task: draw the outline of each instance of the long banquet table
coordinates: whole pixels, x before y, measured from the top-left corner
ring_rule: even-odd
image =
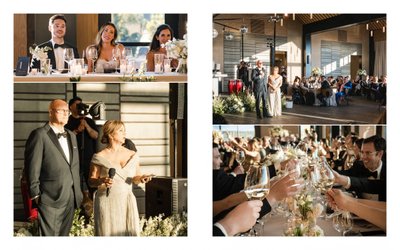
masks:
[[[268,214],[261,219],[265,226],[257,225],[256,228],[260,232],[260,236],[283,236],[285,231],[286,223],[286,219],[283,215],[277,214],[272,215]],[[353,218],[353,228],[351,231],[359,236],[385,236],[385,234],[382,230],[370,223],[362,219],[355,217],[357,218]],[[325,236],[340,236],[342,234],[335,230],[332,223],[332,219],[318,218],[317,225],[323,229]]]
[[[74,82],[70,80],[72,76],[67,74],[54,73],[48,76],[40,74],[34,75],[30,74],[26,76],[14,76],[14,83],[32,83],[36,82],[43,83],[63,83]],[[126,83],[130,81],[123,81],[124,75],[119,73],[104,74],[98,73],[92,74],[87,74],[80,77],[79,83],[89,82],[93,82],[122,83]],[[156,74],[152,72],[146,72],[143,77],[153,77],[155,78],[153,82],[179,83],[187,83],[187,75],[185,74],[173,73],[175,72],[170,73]],[[125,79],[131,76],[129,75],[125,75]],[[135,78],[140,76],[135,75]]]

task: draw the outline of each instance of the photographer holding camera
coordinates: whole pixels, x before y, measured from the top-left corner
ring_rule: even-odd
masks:
[[[88,111],[89,106],[83,103],[81,98],[76,96],[69,101],[69,107],[71,114],[65,127],[70,130],[76,135],[79,152],[80,171],[81,183],[81,187],[84,197],[82,204],[85,208],[85,212],[88,212],[84,205],[90,202],[90,209],[92,202],[92,198],[94,190],[91,190],[87,184],[88,180],[90,167],[90,163],[92,159],[93,154],[96,153],[96,144],[98,136],[98,131],[95,122],[91,118],[87,117]]]

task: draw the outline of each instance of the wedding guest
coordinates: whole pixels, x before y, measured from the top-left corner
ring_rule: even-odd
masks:
[[[95,236],[140,236],[139,217],[136,199],[132,191],[132,184],[148,183],[151,179],[152,175],[142,175],[140,171],[139,158],[136,152],[130,150],[122,146],[125,141],[125,126],[123,122],[114,120],[109,120],[104,124],[101,142],[106,144],[106,148],[93,156],[89,179],[89,183],[91,187],[97,188],[94,201],[94,212]],[[110,169],[115,168],[115,178],[109,177]]]
[[[282,85],[282,77],[279,73],[279,67],[275,66],[274,68],[273,66],[273,74],[268,77],[268,112],[273,116],[281,116],[282,113],[281,108],[282,110],[281,99],[281,92],[280,88]]]
[[[95,190],[89,188],[88,181],[90,165],[91,160],[96,150],[98,134],[98,130],[96,125],[94,121],[90,118],[86,116],[85,111],[78,107],[82,104],[82,100],[80,97],[76,96],[69,101],[69,107],[71,114],[69,117],[68,122],[65,126],[65,128],[73,132],[76,136],[78,145],[80,164],[81,186],[83,193],[84,198],[83,200],[83,204],[92,203],[92,195]]]
[[[50,102],[48,110],[49,114],[49,122],[42,127],[32,131],[25,145],[25,157],[24,168],[27,173],[30,197],[34,203],[38,208],[39,234],[42,236],[68,236],[72,225],[75,209],[80,206],[82,199],[82,192],[80,186],[79,163],[79,155],[76,137],[74,133],[64,128],[68,120],[69,109],[65,101],[57,99]]]
[[[146,56],[147,62],[147,71],[154,72],[155,63],[154,62],[154,54],[162,54],[167,55],[167,50],[166,52],[165,44],[169,41],[173,39],[174,35],[172,28],[167,24],[163,24],[159,26],[158,27],[153,37],[151,42],[149,51]],[[171,66],[172,68],[176,68],[178,66],[178,62],[175,58],[171,62]]]
[[[98,58],[95,62],[95,72],[99,72],[102,73],[107,72],[107,69],[114,69],[118,68],[124,47],[123,45],[116,42],[118,36],[118,32],[116,27],[112,22],[107,22],[101,26],[96,36],[95,40],[95,44],[89,45],[86,49],[86,56],[90,48],[95,48],[97,51]],[[94,72],[94,69],[92,68],[93,60],[88,56],[88,72]]]
[[[386,202],[379,201],[375,201],[363,199],[357,199],[345,194],[339,189],[330,189],[327,194],[328,201],[331,207],[337,208],[342,210],[351,212],[361,218],[366,220],[382,229],[386,232]]]
[[[251,82],[249,82],[248,65],[245,61],[241,61],[238,68],[238,78],[242,80],[244,86],[245,86],[247,95],[248,94],[251,93]]]
[[[386,140],[380,137],[375,135],[364,140],[362,144],[361,151],[364,168],[360,168],[356,173],[354,169],[353,176],[348,176],[342,175],[334,171],[335,177],[335,182],[341,185],[350,191],[355,191],[359,197],[375,200],[386,201],[386,158],[385,154],[386,146]]]
[[[68,68],[68,64],[64,60],[64,48],[73,48],[74,58],[79,58],[79,54],[77,48],[71,44],[65,41],[64,37],[66,33],[67,21],[64,15],[60,14],[57,14],[50,17],[49,20],[48,29],[51,34],[51,39],[37,46],[40,48],[48,47],[51,49],[47,53],[48,58],[50,59],[51,63],[53,69],[63,69]],[[32,68],[40,68],[40,61],[36,60],[32,60]]]
[[[260,105],[260,101],[262,101],[262,106],[263,118],[270,117],[268,113],[267,106],[267,95],[266,84],[265,71],[263,67],[263,64],[261,60],[257,60],[256,63],[256,68],[252,71],[253,91],[254,94],[256,99],[256,106],[255,106],[257,118],[261,119]]]

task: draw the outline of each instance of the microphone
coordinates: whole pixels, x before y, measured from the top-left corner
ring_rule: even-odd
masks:
[[[116,171],[115,168],[110,168],[108,174],[109,178],[113,179],[115,175]],[[109,194],[111,187],[108,187],[106,191],[106,197],[110,196],[109,195]]]

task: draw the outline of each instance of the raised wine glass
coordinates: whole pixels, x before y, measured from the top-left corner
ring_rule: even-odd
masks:
[[[64,59],[66,63],[67,61],[68,67],[68,72],[70,72],[70,65],[72,61],[74,58],[74,53],[73,48],[64,48]]]
[[[98,55],[97,48],[92,46],[87,49],[87,58],[88,62],[90,59],[92,66],[91,64],[91,69],[94,74],[95,70],[95,62],[98,58]]]
[[[262,200],[268,195],[270,188],[270,179],[268,167],[267,168],[266,164],[252,163],[247,171],[244,186],[244,191],[249,198],[253,200]],[[248,235],[258,235],[253,226]]]

